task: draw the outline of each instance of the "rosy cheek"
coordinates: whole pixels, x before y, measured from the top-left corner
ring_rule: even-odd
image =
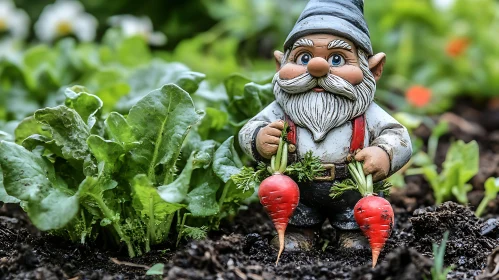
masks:
[[[288,63],[279,70],[279,77],[284,80],[287,80],[295,78],[300,75],[306,72],[306,67],[304,66]]]
[[[352,84],[353,85],[357,85],[361,83],[363,79],[363,75],[362,71],[359,67],[351,65],[345,65],[341,67],[331,67],[331,74],[338,76],[346,80]]]

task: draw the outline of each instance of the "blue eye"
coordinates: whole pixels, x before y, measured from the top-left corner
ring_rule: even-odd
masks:
[[[333,67],[337,67],[345,65],[346,62],[342,55],[337,54],[333,54],[328,60],[328,61]]]
[[[296,59],[296,63],[299,65],[307,65],[312,58],[312,56],[308,53],[301,53]]]

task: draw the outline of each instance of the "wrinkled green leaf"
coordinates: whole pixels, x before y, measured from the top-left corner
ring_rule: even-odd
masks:
[[[120,158],[124,155],[125,151],[121,145],[111,140],[106,140],[96,135],[92,135],[87,139],[87,143],[90,149],[90,150],[97,160],[99,168],[101,172],[109,173],[113,173],[114,171],[118,170],[121,165]]]
[[[159,195],[157,190],[149,180],[145,174],[141,174],[136,176],[133,180],[132,184],[133,196],[133,205],[136,211],[139,211],[143,217],[147,217],[148,219],[153,218],[159,223],[165,220],[167,216],[185,207],[185,205],[173,203],[169,203],[162,199]]]
[[[55,140],[52,139],[48,137],[41,135],[36,134],[30,136],[23,141],[21,145],[25,148],[30,151],[33,151],[36,147],[41,146],[45,148],[58,156],[63,157],[62,152],[59,146],[56,145]]]
[[[30,136],[35,134],[39,134],[48,137],[50,137],[50,133],[47,131],[43,129],[43,125],[39,122],[35,120],[34,116],[30,116],[21,121],[15,130],[15,142],[20,145],[23,141],[23,140]]]
[[[188,93],[184,91],[175,85],[165,85],[163,88],[153,91],[142,99],[131,109],[127,119],[138,141],[142,144],[132,151],[133,168],[140,173],[147,174],[151,181],[156,182],[155,168],[162,163],[166,171],[172,171],[181,149],[182,144],[189,130],[202,118],[203,114],[195,110],[193,102]]]
[[[116,112],[111,112],[108,117],[105,121],[105,127],[108,134],[112,140],[119,143],[124,146],[127,151],[131,148],[139,144],[136,139],[131,127],[128,123],[126,119],[120,114]]]
[[[216,198],[216,194],[218,190],[222,184],[222,182],[211,169],[206,170],[197,170],[200,171],[193,174],[191,184],[195,187],[187,194],[188,200],[188,205],[187,209],[191,212],[194,217],[203,217],[215,215],[219,213],[220,208]]]
[[[190,184],[192,173],[194,169],[202,167],[199,164],[197,165],[194,164],[194,160],[196,152],[193,152],[189,158],[187,162],[179,176],[172,182],[166,185],[163,185],[158,188],[158,192],[162,199],[167,202],[172,203],[181,203],[186,199]]]
[[[234,141],[234,137],[230,137],[221,145],[215,153],[213,165],[213,169],[216,175],[225,183],[230,180],[231,176],[240,172],[240,169],[243,165],[238,155],[233,146]]]
[[[65,182],[56,175],[53,167],[50,163],[39,156],[14,143],[4,142],[0,142],[0,165],[4,173],[4,187],[9,194],[25,203],[25,208],[31,220],[39,229],[44,230],[57,229],[63,227],[75,216],[78,211],[79,206],[78,201],[78,196],[69,189]]]
[[[71,159],[84,160],[88,153],[88,147],[86,140],[89,136],[89,128],[75,110],[69,108],[65,106],[57,106],[59,107],[41,109],[35,112],[35,119],[40,122],[48,126],[53,138],[58,146],[62,147],[62,153],[66,159]]]
[[[0,167],[0,202],[9,203],[19,203],[20,201],[20,200],[12,196],[9,196],[7,193],[3,184],[3,175],[1,167],[1,164]]]
[[[83,205],[95,215],[101,218],[106,218],[116,222],[119,218],[119,214],[115,213],[113,209],[109,208],[108,204],[111,205],[111,202],[106,203],[104,196],[104,192],[110,190],[115,189],[118,184],[116,181],[106,178],[86,177],[81,183],[79,187],[79,194],[80,201]]]
[[[96,96],[88,93],[86,89],[82,87],[77,86],[73,86],[73,87],[66,89],[65,93],[66,97],[66,106],[75,110],[91,129],[95,124],[97,120],[98,114],[103,106],[103,102]]]

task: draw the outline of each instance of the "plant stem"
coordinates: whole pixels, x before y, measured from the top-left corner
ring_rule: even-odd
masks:
[[[429,137],[428,142],[428,155],[432,163],[433,162],[434,162],[436,154],[436,149],[437,151],[439,137],[433,136],[433,135]]]
[[[284,173],[284,172],[287,167],[288,157],[288,153],[287,148],[288,150],[288,146],[287,142],[283,141],[284,142],[283,147],[282,153],[280,166],[279,171],[280,173]]]
[[[350,163],[348,166],[349,171],[361,194],[364,195],[365,191],[364,186],[362,183],[362,180],[358,171],[355,164],[354,163]]]
[[[126,243],[128,251],[130,257],[134,257],[135,256],[135,252],[128,236],[125,236],[119,224],[116,220],[114,216],[113,211],[107,207],[107,206],[101,198],[95,195],[91,195],[95,200],[99,206],[103,213],[105,218],[109,219],[112,223],[113,227],[120,238],[122,240]]]
[[[358,174],[359,172],[359,177],[361,178],[363,186],[366,186],[366,192],[367,190],[367,181],[365,176],[364,173],[362,165],[363,164],[357,161],[355,163],[357,168]]]
[[[149,213],[149,217],[147,229],[147,235],[145,247],[146,247],[146,252],[150,252],[150,244],[154,242],[155,238],[155,231],[156,225],[155,227],[154,212],[154,205],[153,198],[151,195],[149,198],[149,210],[148,208]]]
[[[484,213],[483,212],[487,206],[490,200],[485,196],[480,203],[475,212],[475,215],[478,217],[482,217],[480,216]]]
[[[283,142],[284,142],[281,137],[280,139],[278,149],[276,154],[275,163],[275,167],[274,172],[275,172],[279,171],[281,167],[282,153]]]
[[[231,181],[227,181],[229,182],[225,183],[223,191],[220,197],[219,204],[219,216],[222,212],[222,208],[225,198],[227,194],[227,192],[231,183]]]
[[[166,228],[164,232],[164,235],[167,239],[171,228],[172,223],[175,216],[175,213],[173,213],[169,215],[168,216],[166,219]]]
[[[269,170],[272,175],[275,171],[276,169],[275,160],[276,162],[276,157],[274,154],[271,159],[270,170]]]
[[[370,174],[366,176],[364,174],[363,167],[361,163],[357,161],[355,161],[348,164],[348,169],[352,177],[356,184],[358,189],[362,196],[365,196],[372,195],[374,191],[373,189],[374,187],[372,176],[371,174]]]
[[[368,174],[366,177],[367,184],[366,185],[366,193],[368,194],[372,194],[374,192],[373,187],[373,181],[372,174]]]
[[[288,144],[283,138],[284,136],[280,138],[279,145],[276,153],[271,159],[270,167],[269,171],[271,174],[278,173],[284,173],[287,167],[288,159]]]
[[[185,213],[183,216],[182,221],[178,230],[178,235],[176,245],[177,248],[179,244],[183,234],[183,230],[186,220],[187,216],[191,216],[193,214],[189,213]]]

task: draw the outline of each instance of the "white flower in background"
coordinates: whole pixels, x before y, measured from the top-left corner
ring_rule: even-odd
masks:
[[[144,16],[140,17],[136,17],[132,15],[117,15],[109,18],[109,23],[111,26],[120,28],[126,37],[137,36],[135,35],[142,36],[151,45],[158,46],[162,45],[166,43],[166,37],[163,33],[159,32],[153,32],[153,26],[151,21],[149,17]]]
[[[13,38],[6,38],[2,40],[0,40],[0,60],[5,59],[14,62],[20,62],[22,53],[21,50],[22,45],[20,41]]]
[[[11,0],[0,0],[0,34],[5,32],[10,34],[13,38],[23,39],[27,37],[28,33],[30,20],[28,16],[24,10],[17,9],[14,4]]]
[[[84,8],[80,2],[71,0],[59,0],[53,4],[48,5],[44,8],[38,20],[35,24],[35,32],[40,40],[46,42],[51,42],[60,37],[63,37],[69,35],[73,35],[81,41],[90,41],[94,40],[98,23],[95,17],[87,13],[85,13]]]
[[[444,11],[448,10],[454,6],[455,0],[433,0],[434,6],[438,9]]]

